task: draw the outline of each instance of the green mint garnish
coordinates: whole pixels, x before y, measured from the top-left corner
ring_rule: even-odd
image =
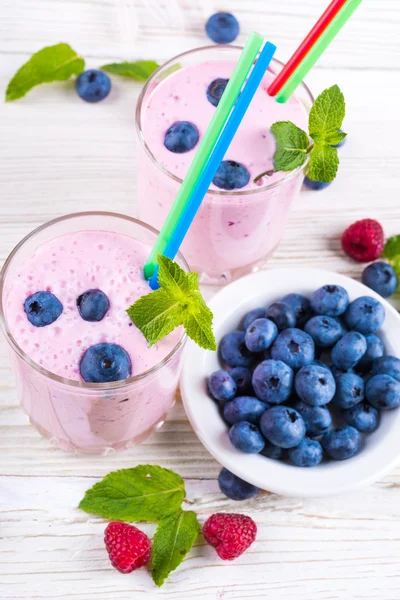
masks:
[[[387,240],[382,254],[382,258],[387,260],[394,268],[398,275],[400,275],[400,235],[395,235],[397,236],[393,236]]]
[[[84,69],[85,64],[84,59],[80,56],[66,43],[59,43],[57,45],[46,47],[34,54],[16,73],[9,83],[6,92],[6,101],[8,102],[16,100],[24,96],[34,87],[40,84],[58,81],[64,81],[69,79],[73,75],[79,75]]]
[[[272,125],[271,130],[275,137],[277,146],[274,158],[274,165],[276,170],[285,171],[291,171],[303,165],[307,159],[307,152],[309,145],[309,139],[306,133],[291,122],[278,122]]]
[[[162,520],[159,524],[154,537],[152,545],[152,577],[157,586],[161,586],[172,571],[176,569],[181,563],[194,544],[200,532],[200,527],[195,513],[191,511],[183,511],[181,510]]]
[[[338,86],[334,85],[321,93],[315,101],[311,109],[309,117],[309,134],[312,139],[316,141],[316,136],[318,136],[319,141],[326,140],[326,137],[338,131],[342,125],[345,115],[345,102],[343,94]]]
[[[129,316],[138,329],[142,332],[150,346],[152,346],[179,326],[183,325],[188,336],[202,348],[210,350],[216,350],[216,342],[212,328],[213,314],[206,304],[200,292],[197,273],[186,273],[177,263],[166,257],[158,255],[159,270],[158,277],[160,288],[138,299],[127,311]]]
[[[158,69],[159,65],[154,61],[138,61],[136,62],[132,62],[112,63],[101,66],[100,69],[109,73],[127,77],[140,81],[146,81],[154,71]]]

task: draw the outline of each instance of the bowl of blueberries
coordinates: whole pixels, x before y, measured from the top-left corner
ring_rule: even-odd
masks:
[[[220,291],[211,301],[218,352],[205,351],[191,342],[186,352],[181,381],[182,398],[189,420],[202,443],[223,467],[219,479],[220,488],[232,499],[244,499],[252,496],[260,489],[284,495],[303,497],[318,497],[345,493],[375,481],[393,468],[400,459],[400,354],[400,315],[383,297],[362,283],[333,272],[308,268],[263,270],[237,280]]]

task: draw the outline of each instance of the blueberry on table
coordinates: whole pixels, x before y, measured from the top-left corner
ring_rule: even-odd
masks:
[[[335,460],[345,460],[354,456],[360,448],[361,438],[359,431],[351,426],[346,426],[328,431],[323,437],[321,442],[323,448],[329,457]]]
[[[210,83],[207,89],[206,94],[209,101],[213,106],[217,107],[222,96],[229,81],[229,79],[217,78]]]
[[[325,285],[313,293],[311,297],[310,302],[312,308],[316,314],[332,317],[336,317],[342,315],[346,310],[349,304],[349,297],[347,291],[342,287],[338,285]]]
[[[254,371],[252,380],[253,388],[257,396],[260,400],[274,404],[279,404],[285,402],[290,396],[292,392],[294,375],[292,370],[288,365],[281,361],[273,360],[267,360],[260,363]]]
[[[362,433],[370,433],[377,429],[379,422],[379,411],[366,402],[362,402],[348,409],[343,412],[343,416],[347,424],[355,428]]]
[[[81,294],[77,299],[77,305],[79,313],[83,320],[91,322],[98,322],[102,320],[107,312],[110,306],[108,298],[100,289],[90,289]]]
[[[257,319],[249,325],[245,333],[245,342],[248,349],[252,352],[261,352],[268,349],[275,339],[278,333],[277,326],[271,320],[263,318],[265,319]]]
[[[362,296],[351,302],[344,316],[346,324],[350,330],[354,330],[364,334],[373,333],[381,327],[385,319],[385,311],[383,305],[377,300],[368,296]]]
[[[238,477],[225,468],[222,469],[218,477],[218,483],[222,493],[229,498],[235,501],[241,501],[249,499],[255,496],[260,490],[255,486]]]
[[[256,425],[247,421],[240,421],[232,426],[229,431],[229,437],[232,444],[239,451],[250,454],[258,454],[263,448],[265,444],[265,441],[260,431]]]
[[[295,370],[299,369],[304,366],[312,363],[315,356],[315,347],[313,339],[308,334],[301,330],[296,328],[288,328],[280,333],[275,340],[271,349],[271,355],[273,359],[282,361]]]
[[[333,182],[325,182],[315,181],[310,179],[306,176],[304,179],[304,186],[311,190],[315,191],[319,191],[325,189],[330,186]]]
[[[266,410],[261,417],[260,422],[260,429],[265,438],[272,443],[282,448],[289,448],[297,446],[305,436],[306,428],[304,421],[300,414],[295,410],[286,406],[278,405]]]
[[[217,187],[226,190],[240,189],[244,187],[248,184],[250,178],[250,174],[245,166],[236,161],[230,160],[223,160],[221,163],[213,179],[213,184]]]
[[[366,385],[366,398],[372,406],[378,409],[392,409],[400,406],[400,383],[389,375],[383,374],[375,375],[369,379]]]
[[[282,303],[286,304],[294,311],[296,318],[296,327],[301,327],[305,324],[307,320],[313,316],[313,311],[312,311],[309,299],[303,295],[295,293],[292,293],[285,296],[281,300]]]
[[[269,406],[267,403],[261,401],[257,398],[248,396],[239,396],[224,404],[223,413],[223,418],[230,426],[241,421],[246,421],[250,423],[257,424],[261,416]]]
[[[245,316],[243,320],[243,327],[245,331],[249,326],[252,323],[257,319],[266,317],[266,309],[262,307],[260,307],[252,310],[248,312]]]
[[[84,381],[91,383],[103,383],[123,380],[130,377],[132,370],[131,361],[129,355],[121,346],[111,343],[99,343],[88,348],[83,355],[80,362],[80,373]]]
[[[336,392],[334,398],[334,404],[340,408],[344,409],[348,409],[363,401],[364,400],[365,388],[364,380],[359,376],[354,373],[344,373],[336,377]]]
[[[245,344],[245,333],[242,331],[234,331],[225,335],[220,342],[220,352],[222,360],[231,367],[249,367],[253,361],[253,355],[248,349]]]
[[[299,412],[305,422],[307,435],[311,437],[316,437],[321,435],[328,431],[332,424],[332,417],[330,411],[324,406],[312,406],[300,400],[294,404],[293,408]]]
[[[299,467],[304,467],[308,468],[317,466],[322,461],[323,455],[323,450],[321,445],[318,441],[305,437],[298,446],[290,449],[288,453],[290,459],[293,464]]]
[[[385,357],[374,359],[372,366],[372,375],[384,374],[389,375],[398,381],[400,381],[400,359],[394,356],[383,356]]]
[[[364,355],[360,361],[357,366],[361,371],[365,371],[371,368],[373,361],[379,358],[384,356],[385,350],[383,343],[377,335],[373,334],[369,334],[365,336],[367,344],[367,348]]]
[[[316,346],[323,348],[328,348],[332,346],[341,338],[344,333],[341,323],[336,318],[325,316],[315,316],[308,320],[304,327],[304,331],[311,336]]]
[[[365,337],[360,333],[356,331],[351,331],[344,335],[334,346],[331,353],[331,358],[334,365],[344,371],[352,368],[359,362],[366,352],[367,344]]]
[[[193,123],[186,121],[177,121],[170,126],[167,130],[164,137],[164,146],[170,151],[174,153],[185,153],[193,149],[199,141],[199,132],[197,128]]]
[[[107,97],[111,89],[111,81],[108,75],[100,70],[92,69],[83,72],[76,78],[75,86],[77,94],[85,101],[91,103],[95,103],[101,101]]]
[[[245,395],[252,390],[252,375],[249,369],[245,367],[235,367],[228,370],[229,375],[231,376],[235,383],[237,388],[237,395],[240,396]]]
[[[295,327],[296,323],[296,315],[292,307],[285,303],[281,302],[277,302],[269,306],[266,312],[266,317],[272,321],[276,324],[279,330],[282,330]]]
[[[239,33],[239,24],[235,16],[230,13],[224,12],[219,12],[212,15],[206,22],[205,29],[208,36],[211,40],[218,44],[228,44],[235,40]]]
[[[378,261],[367,266],[364,270],[362,276],[362,282],[367,286],[385,298],[392,296],[397,290],[399,282],[396,272],[390,264],[382,261]]]
[[[24,310],[29,321],[34,327],[43,327],[51,324],[58,319],[58,317],[62,314],[63,306],[56,296],[50,292],[46,291],[38,291],[27,298],[24,302]]]
[[[316,365],[308,365],[300,369],[297,373],[295,379],[295,388],[298,396],[305,402],[313,406],[320,406],[328,404],[332,399],[335,393],[336,387],[335,379],[330,371],[324,367]]]
[[[237,386],[234,380],[229,373],[223,370],[218,370],[211,374],[208,380],[208,390],[211,396],[216,400],[222,402],[226,402],[234,398],[237,390]]]
[[[266,440],[265,445],[263,449],[260,453],[261,455],[271,459],[278,460],[282,459],[284,458],[285,450],[271,443],[270,441]]]

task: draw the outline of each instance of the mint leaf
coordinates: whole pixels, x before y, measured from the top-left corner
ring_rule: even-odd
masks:
[[[329,134],[337,131],[342,125],[345,115],[345,100],[339,86],[335,85],[321,93],[315,101],[311,109],[309,117],[309,135],[316,141],[316,136],[322,136],[326,139]]]
[[[53,46],[46,47],[34,54],[16,73],[9,83],[6,92],[6,102],[14,101],[24,96],[34,87],[40,84],[56,81],[63,81],[68,80],[71,76],[80,74],[84,69],[85,64],[84,59],[77,54],[67,43],[61,43]]]
[[[334,180],[338,171],[339,159],[337,149],[325,144],[315,144],[310,154],[310,160],[307,175],[311,180],[323,182],[330,182]]]
[[[338,131],[336,132],[328,133],[326,136],[325,140],[328,145],[335,146],[340,143],[343,139],[347,137],[347,134],[342,131]]]
[[[140,465],[134,468],[118,470],[109,474],[101,481],[88,490],[78,507],[87,513],[110,519],[115,519],[123,521],[157,521],[179,510],[185,495],[184,483],[181,477],[172,471],[158,466],[146,465]]]
[[[400,275],[400,235],[395,235],[397,236],[393,236],[387,240],[382,254],[382,258],[385,259],[392,265],[396,272]]]
[[[100,69],[109,73],[127,77],[140,81],[146,81],[154,71],[158,69],[159,65],[154,61],[138,61],[136,62],[132,62],[112,63],[101,66]]]
[[[291,122],[277,122],[272,125],[271,130],[276,140],[276,150],[274,156],[274,168],[278,171],[291,171],[301,166],[306,162],[307,156],[307,150],[309,146],[309,140],[307,134]]]
[[[150,346],[154,344],[168,334],[177,327],[183,325],[188,336],[201,347],[210,350],[216,350],[216,343],[212,328],[213,314],[206,304],[200,292],[197,273],[186,273],[177,263],[166,257],[158,255],[159,268],[158,279],[161,288],[138,299],[127,311],[129,316],[138,329],[142,332]]]
[[[162,520],[159,524],[152,543],[152,577],[157,586],[161,586],[172,571],[176,569],[181,563],[194,544],[200,532],[200,527],[195,513],[191,511],[179,511]]]

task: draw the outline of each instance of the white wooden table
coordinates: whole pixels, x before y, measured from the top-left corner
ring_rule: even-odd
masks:
[[[179,402],[162,430],[140,447],[114,456],[91,458],[70,455],[50,447],[29,424],[19,405],[4,343],[1,347],[0,410],[0,599],[130,600],[137,597],[182,599],[363,600],[398,600],[400,596],[400,469],[363,491],[346,497],[304,501],[265,494],[253,501],[239,505],[224,498],[217,489],[216,478],[219,468],[194,435]],[[400,13],[398,0],[367,0],[307,80],[315,93],[337,82],[347,96],[349,141],[341,152],[342,164],[338,181],[323,193],[303,192],[294,210],[284,239],[270,265],[321,266],[359,277],[360,269],[340,253],[339,234],[356,218],[373,217],[382,221],[388,235],[400,233],[399,176],[400,159],[399,120]],[[80,102],[69,83],[39,87],[21,101],[0,106],[0,261],[25,234],[46,220],[72,211],[106,209],[135,214],[135,163],[134,108],[140,85],[114,78],[112,95],[103,103],[93,106]],[[85,57],[92,68],[115,59],[147,58],[162,61],[179,52],[207,42],[202,30],[206,17],[217,9],[229,8],[241,20],[241,42],[253,27],[278,44],[280,58],[286,59],[329,0],[232,0],[228,2],[197,0],[0,0],[0,84],[2,92],[14,72],[33,52],[48,44],[65,40]],[[202,520],[219,509],[250,513],[259,526],[258,542],[236,563],[222,563],[202,539],[161,590],[156,590],[146,569],[124,577],[110,567],[102,541],[104,523],[75,509],[85,490],[109,471],[146,462],[176,469],[186,480],[189,499]]]

